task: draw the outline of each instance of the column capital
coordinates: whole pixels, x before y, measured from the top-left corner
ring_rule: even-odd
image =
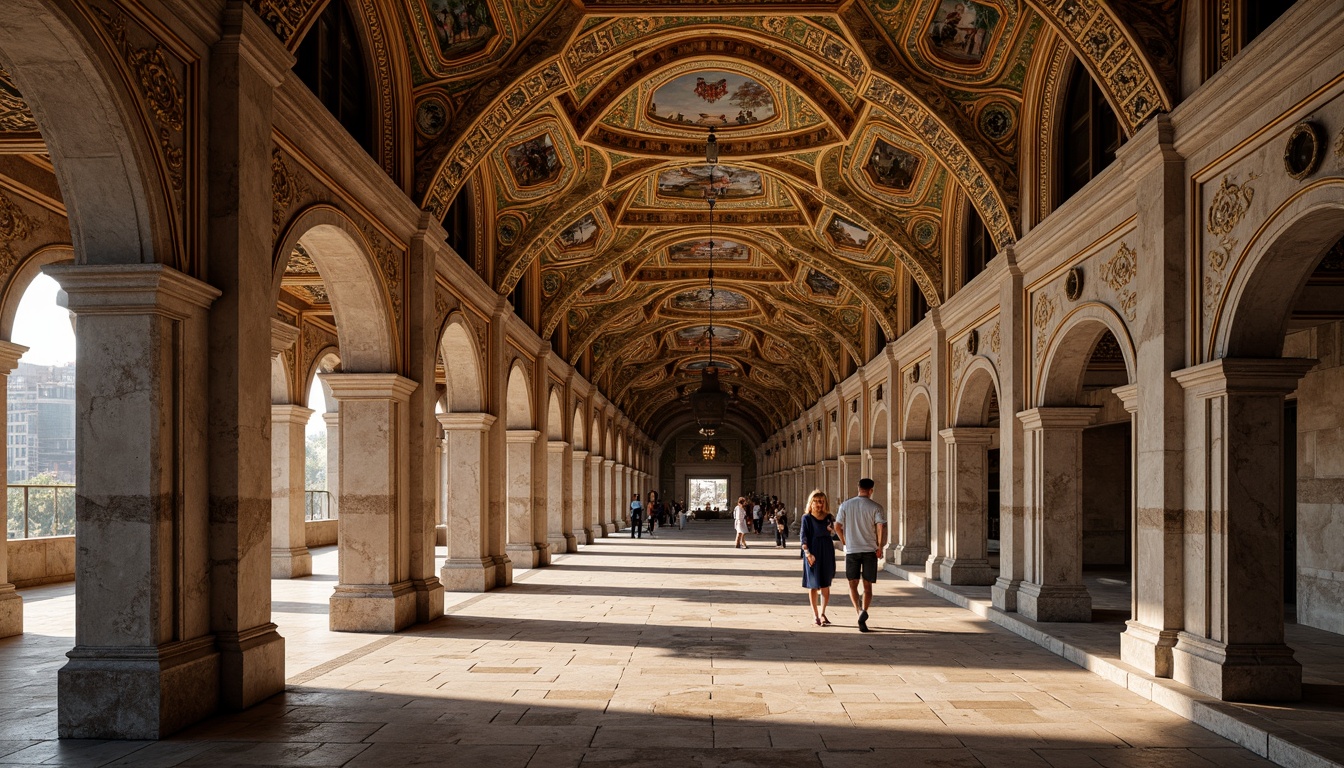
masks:
[[[990,445],[998,429],[990,427],[951,427],[939,431],[939,435],[946,443],[955,444],[978,445]],[[1092,418],[1089,414],[1089,423]]]
[[[885,458],[887,455],[887,448],[870,448],[865,450],[865,454],[870,458]]]
[[[17,366],[19,361],[23,354],[27,352],[30,348],[8,341],[0,341],[0,375],[7,375],[12,372]]]
[[[465,412],[461,413],[439,413],[435,414],[437,421],[445,431],[475,431],[484,432],[489,430],[497,420],[495,416],[487,413],[473,412]]]
[[[568,442],[562,441],[551,440],[547,442],[547,450],[551,453],[562,453],[571,446]]]
[[[328,429],[339,428],[340,420],[340,415],[338,411],[330,411],[323,413],[322,417]]]
[[[1094,407],[1039,407],[1020,412],[1017,415],[1025,430],[1057,429],[1071,429],[1080,430],[1091,425],[1099,409]]]
[[[585,450],[575,449],[572,452],[573,459],[580,461],[588,461],[590,458],[589,452]]]
[[[543,434],[538,430],[510,429],[506,431],[506,442],[511,444],[516,443],[533,443]]]
[[[1295,390],[1301,377],[1318,364],[1318,360],[1301,358],[1225,358],[1173,372],[1172,376],[1188,393],[1199,396],[1213,396],[1234,392],[1242,394],[1288,394]]]
[[[42,272],[55,279],[67,295],[67,307],[77,315],[108,314],[137,314],[152,312],[176,319],[184,319],[197,315],[203,309],[207,309],[222,293],[216,288],[165,265],[156,264],[93,265],[60,264],[44,266]]]
[[[1138,383],[1134,383],[1122,386],[1112,388],[1112,391],[1121,401],[1128,412],[1132,413],[1136,413],[1139,407],[1138,398]]]
[[[899,454],[927,454],[931,452],[931,441],[908,440],[904,440],[893,443],[893,446]]]
[[[605,459],[605,458],[601,460],[603,468],[609,468],[614,466],[617,462],[612,459]]]
[[[278,356],[295,345],[300,335],[300,328],[278,318],[271,318],[271,347],[272,357]]]
[[[586,464],[591,467],[600,467],[604,459],[600,455],[590,454],[585,457]]]
[[[279,424],[306,425],[314,410],[295,404],[272,404],[271,409],[272,423]]]
[[[339,402],[358,400],[394,400],[407,403],[411,394],[419,385],[414,381],[393,373],[319,373],[319,379],[330,388],[332,395]]]

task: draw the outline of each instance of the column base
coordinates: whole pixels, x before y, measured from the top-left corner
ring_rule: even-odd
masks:
[[[333,631],[360,632],[396,632],[415,623],[416,615],[416,596],[415,589],[410,580],[391,585],[338,585],[329,601],[329,628]]]
[[[276,624],[268,623],[239,633],[219,633],[216,640],[219,651],[219,663],[221,675],[220,702],[223,708],[234,711],[240,711],[283,691],[285,687],[285,639],[277,633]]]
[[[511,559],[506,555],[500,555],[493,558],[494,566],[494,583],[495,587],[506,587],[513,584],[513,564]]]
[[[949,559],[943,561],[939,567],[939,577],[942,582],[951,585],[966,585],[983,586],[995,584],[997,575],[986,559]]]
[[[518,567],[527,569],[545,566],[549,564],[549,545],[532,543],[530,544],[510,544],[506,546],[506,552],[510,560]]]
[[[1155,677],[1170,678],[1173,673],[1173,649],[1177,642],[1179,630],[1158,630],[1144,625],[1137,621],[1131,620],[1126,622],[1127,628],[1121,635],[1121,660]]]
[[[594,543],[597,535],[593,528],[584,528],[581,532],[581,543],[585,545],[590,545]]]
[[[444,587],[436,576],[425,579],[412,581],[416,600],[416,623],[426,623],[436,620],[444,615]]]
[[[928,547],[913,547],[896,545],[889,548],[887,559],[889,564],[905,566],[921,566],[925,564],[930,554]]]
[[[1022,584],[1021,580],[1007,579],[1001,576],[994,581],[991,592],[993,606],[1001,610],[1011,612],[1018,611],[1018,594]]]
[[[600,524],[601,532],[601,537],[606,538],[617,532],[617,528],[615,524],[606,522]]]
[[[548,542],[549,554],[563,554],[569,551],[569,540],[564,536],[560,534],[553,534],[548,537]]]
[[[496,567],[492,558],[483,558],[479,559],[448,559],[440,569],[440,581],[446,591],[453,592],[485,592],[495,587]]]
[[[220,654],[215,650],[216,636],[208,636],[156,647],[104,648],[76,647],[66,655],[71,659],[58,673],[58,732],[61,739],[115,739],[158,740],[216,713],[219,696]]]
[[[938,580],[941,575],[941,566],[946,558],[940,555],[934,555],[930,554],[924,564],[926,578],[933,580]]]
[[[435,538],[436,546],[442,546],[446,547],[448,543],[448,526],[444,525],[436,525]]]
[[[1079,585],[1041,585],[1024,581],[1019,589],[1018,610],[1025,618],[1040,622],[1090,622],[1092,618],[1092,600],[1085,586]]]
[[[1173,679],[1223,701],[1258,702],[1300,700],[1302,695],[1302,668],[1293,656],[1293,650],[1284,644],[1258,645],[1231,645],[1181,632],[1173,651]]]
[[[312,555],[306,546],[286,549],[273,548],[271,556],[271,578],[278,579],[290,579],[312,575]]]
[[[0,584],[0,638],[23,634],[23,612],[22,599],[12,584]]]
[[[578,551],[579,541],[575,534],[571,533],[564,534],[565,543],[564,548],[558,551],[569,553],[575,553]]]

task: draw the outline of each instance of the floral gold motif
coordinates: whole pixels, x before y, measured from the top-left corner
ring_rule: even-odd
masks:
[[[291,172],[280,149],[273,149],[271,162],[273,203],[273,241],[277,240],[288,213],[298,199],[308,191],[307,185]]]
[[[1217,246],[1209,250],[1207,255],[1208,269],[1203,281],[1205,292],[1205,313],[1211,312],[1222,293],[1225,280],[1225,272],[1239,243],[1232,233],[1245,216],[1254,198],[1255,191],[1250,183],[1259,177],[1252,172],[1244,182],[1237,183],[1229,174],[1224,176],[1209,208],[1207,227],[1208,232],[1217,238]]]
[[[27,239],[37,228],[37,223],[20,209],[4,192],[0,190],[0,278],[7,277],[17,264],[19,257],[11,247],[14,243]]]
[[[1047,336],[1047,332],[1057,310],[1057,303],[1055,299],[1047,295],[1041,295],[1036,300],[1032,314],[1032,322],[1037,332],[1034,355],[1038,362],[1043,353]]]
[[[1119,291],[1130,283],[1137,274],[1137,265],[1136,252],[1125,243],[1122,243],[1113,257],[1102,264],[1100,268],[1100,274],[1103,281],[1114,290]]]

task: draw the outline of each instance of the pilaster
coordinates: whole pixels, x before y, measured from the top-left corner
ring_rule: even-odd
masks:
[[[271,577],[285,579],[312,575],[312,557],[306,545],[305,489],[306,425],[313,411],[297,405],[271,405],[272,493],[271,516]]]
[[[440,579],[446,591],[461,592],[483,592],[497,587],[497,571],[489,548],[488,533],[490,528],[488,490],[485,480],[489,461],[488,438],[496,417],[486,413],[440,413],[435,416],[444,431],[444,444],[447,457],[445,479],[447,488],[446,515],[447,539],[447,557],[440,570]]]
[[[931,441],[906,440],[893,443],[899,461],[897,509],[897,530],[888,549],[887,562],[907,566],[924,566],[930,555],[929,538],[930,532],[929,523],[930,463]]]
[[[586,545],[592,545],[596,539],[591,500],[591,485],[590,474],[588,470],[589,452],[584,450],[571,450],[572,489],[571,503],[574,516],[576,543]]]
[[[533,480],[535,447],[542,433],[538,430],[509,429],[506,433],[507,465],[507,537],[506,551],[511,561],[523,568],[535,568],[548,563],[548,550],[544,544],[537,541],[534,534],[534,493]]]

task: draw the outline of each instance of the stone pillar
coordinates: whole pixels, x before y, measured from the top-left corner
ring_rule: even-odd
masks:
[[[444,615],[444,589],[440,580],[436,552],[437,529],[436,503],[440,492],[437,484],[441,428],[435,413],[437,399],[436,368],[439,362],[439,330],[436,285],[439,250],[447,235],[436,217],[422,210],[417,228],[410,240],[404,284],[406,324],[404,370],[410,380],[419,384],[410,391],[406,406],[407,431],[399,438],[408,445],[405,463],[407,480],[406,491],[409,530],[408,575],[415,593],[415,620],[420,623],[432,622]]]
[[[58,727],[61,738],[159,739],[218,710],[222,685],[236,686],[237,678],[222,680],[220,648],[212,616],[209,492],[207,474],[208,308],[219,291],[161,264],[129,265],[63,265],[44,268],[67,294],[67,306],[77,317],[77,459],[76,520],[80,550],[75,565],[75,645],[58,674]],[[250,621],[258,604],[269,619],[269,503],[246,508],[260,559],[263,581],[244,603]],[[283,640],[267,620],[250,627],[259,652],[276,665],[263,690],[283,685]],[[259,418],[256,432],[264,434],[265,418]]]
[[[587,502],[590,516],[592,520],[592,530],[594,538],[603,538],[608,536],[610,532],[607,528],[604,517],[606,508],[605,494],[606,490],[604,486],[602,466],[604,460],[601,456],[590,453],[585,460],[585,466],[588,476],[587,486],[588,494]]]
[[[436,502],[437,508],[435,541],[437,546],[448,546],[448,527],[449,517],[448,498],[449,494],[448,485],[448,478],[450,473],[449,462],[448,436],[445,431],[437,442],[437,465]],[[441,415],[436,413],[436,418]]]
[[[327,471],[328,511],[330,519],[339,519],[339,500],[340,458],[340,415],[338,411],[323,413],[327,436]]]
[[[943,506],[946,517],[947,555],[940,565],[940,581],[956,585],[991,585],[997,576],[988,562],[987,547],[988,452],[995,430],[991,428],[958,427],[941,430],[947,462],[946,500]]]
[[[1026,408],[1025,384],[1027,377],[1021,373],[1028,369],[1027,312],[1022,272],[1018,265],[1014,248],[1008,245],[995,259],[1002,265],[998,280],[1000,309],[999,326],[1002,348],[997,362],[1001,420],[999,434],[1000,481],[1000,554],[999,573],[990,593],[993,605],[1003,611],[1018,611],[1018,594],[1025,574],[1024,471],[1025,435],[1021,421],[1010,416]]]
[[[1157,677],[1172,677],[1172,651],[1183,623],[1182,527],[1185,505],[1185,450],[1186,427],[1185,392],[1171,374],[1187,365],[1186,324],[1189,298],[1186,203],[1188,184],[1184,159],[1175,151],[1173,126],[1168,115],[1157,115],[1122,148],[1125,170],[1135,178],[1136,225],[1133,246],[1135,265],[1132,288],[1138,305],[1131,330],[1135,345],[1137,377],[1133,385],[1115,390],[1131,411],[1132,477],[1145,480],[1133,483],[1134,514],[1132,518],[1132,593],[1136,599],[1121,642],[1121,660]]]
[[[445,477],[446,491],[447,558],[440,570],[440,580],[448,592],[482,592],[498,587],[497,569],[489,545],[489,515],[488,490],[485,477],[489,464],[488,435],[497,417],[484,413],[440,413],[435,416],[444,430],[445,453],[448,457]]]
[[[798,503],[800,507],[800,512],[805,514],[808,495],[814,490],[819,489],[817,468],[816,465],[807,465],[802,468],[803,489],[799,496]]]
[[[577,544],[592,545],[597,537],[592,503],[591,474],[588,469],[591,457],[588,451],[574,449],[571,453],[572,489],[571,502],[574,518],[576,540]]]
[[[1221,359],[1173,373],[1185,391],[1187,420],[1185,468],[1187,474],[1184,560],[1185,594],[1202,598],[1186,600],[1184,627],[1173,650],[1173,679],[1228,702],[1294,700],[1301,698],[1301,667],[1284,641],[1282,465],[1283,400],[1316,361],[1297,359]]]
[[[507,450],[507,538],[506,551],[510,560],[522,568],[535,568],[545,564],[545,552],[534,539],[533,522],[533,451],[541,433],[537,430],[525,430],[511,429],[506,432]]]
[[[416,622],[416,591],[410,576],[410,549],[411,527],[407,489],[409,472],[406,461],[409,413],[407,406],[416,383],[392,373],[325,373],[319,375],[338,401],[341,418],[339,487],[337,493],[341,501],[339,564],[339,582],[330,601],[329,627],[332,631],[396,632]]]
[[[0,638],[21,634],[23,630],[23,614],[22,599],[8,578],[7,565],[7,553],[8,547],[4,545],[4,540],[0,538]],[[7,413],[7,377],[17,366],[19,359],[29,348],[6,341],[0,341],[0,407],[0,412]],[[8,531],[7,504],[0,504],[0,531]]]
[[[615,482],[616,471],[615,467],[616,463],[614,459],[604,459],[602,463],[602,477],[604,492],[602,497],[603,505],[603,521],[604,529],[608,535],[620,531],[619,515],[615,511],[619,502],[617,496],[619,492]]]
[[[1018,609],[1028,619],[1046,622],[1090,622],[1092,617],[1091,597],[1082,581],[1082,432],[1095,418],[1096,408],[1053,407],[1030,409],[1017,415],[1023,424],[1026,441],[1025,480],[1026,579],[1019,590]]]
[[[181,415],[205,419],[209,432],[205,470],[209,492],[210,612],[220,658],[220,703],[225,709],[240,710],[284,690],[284,642],[271,621],[270,468],[271,345],[274,310],[272,240],[271,158],[274,90],[290,72],[294,59],[254,12],[242,2],[230,2],[221,16],[221,34],[211,48],[202,126],[206,129],[204,180],[206,272],[220,297],[210,306],[208,344],[194,351],[208,350],[208,405],[203,413]]]
[[[886,448],[871,448],[864,451],[865,466],[864,474],[875,482],[872,499],[883,505],[888,512],[889,523],[888,530],[892,529],[891,521],[895,510],[890,493],[888,482],[888,452]]]
[[[272,450],[271,557],[271,577],[285,579],[312,575],[312,557],[306,545],[305,494],[306,425],[313,411],[298,405],[271,405]]]
[[[862,454],[846,454],[841,457],[839,463],[840,476],[837,481],[837,487],[841,498],[849,498],[857,495],[857,482],[863,474],[862,470],[863,458]]]
[[[571,463],[568,458],[569,443],[561,441],[547,441],[547,495],[546,500],[547,540],[552,554],[570,552],[574,538],[572,530],[567,531],[567,515],[565,493],[565,476],[571,472]]]
[[[899,496],[897,500],[897,535],[893,535],[888,555],[889,562],[907,566],[924,566],[930,555],[929,536],[930,451],[932,444],[928,441],[915,441],[907,440],[894,443],[898,458],[899,466],[898,474]]]

